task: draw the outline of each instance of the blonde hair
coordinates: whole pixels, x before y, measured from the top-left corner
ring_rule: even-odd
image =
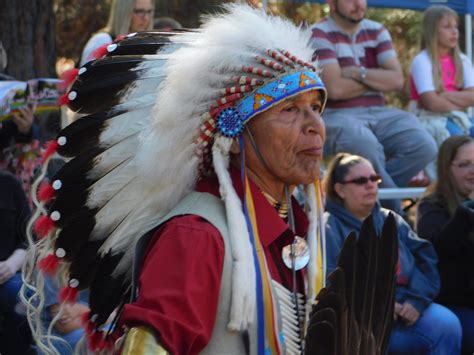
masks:
[[[130,32],[130,28],[133,11],[135,4],[136,0],[113,0],[111,7],[107,24],[100,32],[106,32],[110,34],[114,37],[125,34],[127,34]],[[150,19],[147,30],[151,30],[153,27],[153,21],[154,13],[150,17]],[[154,12],[154,1],[151,1],[152,6]]]
[[[437,31],[440,21],[446,16],[452,16],[459,22],[459,18],[456,12],[446,6],[440,5],[432,5],[424,13],[423,24],[422,45],[422,49],[426,49],[432,63],[432,71],[433,81],[437,92],[444,92],[444,87],[441,78],[441,67],[439,63],[438,38],[438,31]],[[463,67],[461,57],[461,53],[458,42],[451,53],[454,60],[456,72],[455,85],[460,89],[463,85]]]

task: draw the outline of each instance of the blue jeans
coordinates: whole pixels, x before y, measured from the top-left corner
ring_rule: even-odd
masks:
[[[463,335],[462,338],[462,351],[468,354],[474,354],[474,309],[460,306],[450,306],[449,308],[459,319],[461,323]]]
[[[399,322],[395,323],[390,334],[389,347],[389,354],[408,354],[413,355],[417,354],[438,355],[456,355],[460,354],[462,330],[459,320],[454,313],[447,308],[433,302],[424,312],[415,324],[408,327]]]
[[[446,126],[446,128],[449,132],[451,136],[458,135],[464,135],[464,132],[452,119],[448,118]],[[470,129],[470,136],[473,137],[474,137],[474,120],[472,117],[471,120],[473,123],[473,124]]]

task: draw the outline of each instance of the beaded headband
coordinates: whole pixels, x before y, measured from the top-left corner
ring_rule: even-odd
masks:
[[[287,74],[271,82],[256,90],[250,95],[241,100],[236,106],[223,109],[217,117],[217,128],[222,135],[229,137],[235,137],[241,134],[246,123],[253,117],[280,102],[288,98],[304,92],[316,89],[324,89],[324,85],[319,77],[312,71],[304,71]]]
[[[253,117],[265,111],[284,100],[301,93],[313,90],[320,90],[322,103],[320,112],[323,112],[327,97],[325,86],[319,77],[316,69],[313,65],[303,61],[285,50],[266,50],[265,53],[270,57],[255,56],[256,61],[261,66],[242,66],[240,71],[244,74],[240,76],[234,75],[230,80],[238,85],[221,89],[222,97],[217,100],[210,110],[202,116],[201,133],[196,142],[197,146],[197,155],[205,158],[207,154],[216,131],[227,137],[236,137],[241,134],[246,123]]]

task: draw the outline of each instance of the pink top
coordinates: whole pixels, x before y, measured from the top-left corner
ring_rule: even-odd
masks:
[[[444,88],[447,91],[457,91],[458,89],[455,85],[456,69],[454,60],[452,56],[448,55],[443,55],[440,60],[441,70],[441,75]]]
[[[426,50],[425,50],[416,56],[412,64],[410,72],[410,95],[412,100],[419,100],[421,94],[431,91],[436,91],[432,76],[432,65]],[[445,91],[459,91],[455,84],[456,71],[454,58],[448,54],[441,57],[439,62],[441,66],[441,78]],[[463,62],[464,80],[463,89],[474,86],[474,78],[472,66],[469,60],[465,55],[461,54],[462,64]]]

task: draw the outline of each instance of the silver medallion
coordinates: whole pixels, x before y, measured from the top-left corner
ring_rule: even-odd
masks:
[[[294,242],[282,248],[282,258],[284,263],[288,268],[292,269],[299,270],[305,267],[309,263],[310,255],[309,249],[306,240],[298,236],[295,236]]]

